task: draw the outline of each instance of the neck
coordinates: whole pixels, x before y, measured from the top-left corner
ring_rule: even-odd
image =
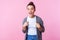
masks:
[[[35,15],[31,16],[28,17],[32,18],[36,16]]]

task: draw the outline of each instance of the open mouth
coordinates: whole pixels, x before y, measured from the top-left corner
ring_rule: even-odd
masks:
[[[33,13],[28,13],[31,14]]]

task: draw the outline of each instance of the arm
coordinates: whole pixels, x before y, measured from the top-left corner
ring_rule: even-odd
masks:
[[[25,33],[27,32],[27,26],[28,22],[25,21],[27,21],[27,17],[25,18],[24,19],[22,23],[22,32]]]
[[[40,32],[44,32],[45,30],[43,22],[41,18],[39,17],[37,17],[37,24],[36,22],[37,26],[37,27]]]
[[[42,26],[40,25],[42,24],[36,23],[36,26],[40,32],[44,32],[44,27]]]
[[[28,22],[25,22],[23,25],[22,29],[25,34],[27,30]]]

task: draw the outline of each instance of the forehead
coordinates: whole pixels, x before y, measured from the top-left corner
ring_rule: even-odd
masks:
[[[32,5],[28,5],[27,8],[34,8]]]

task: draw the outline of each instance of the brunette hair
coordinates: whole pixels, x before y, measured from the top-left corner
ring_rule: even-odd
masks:
[[[33,2],[28,2],[30,3],[26,6],[32,5],[34,8],[34,10],[36,10],[35,6]]]

